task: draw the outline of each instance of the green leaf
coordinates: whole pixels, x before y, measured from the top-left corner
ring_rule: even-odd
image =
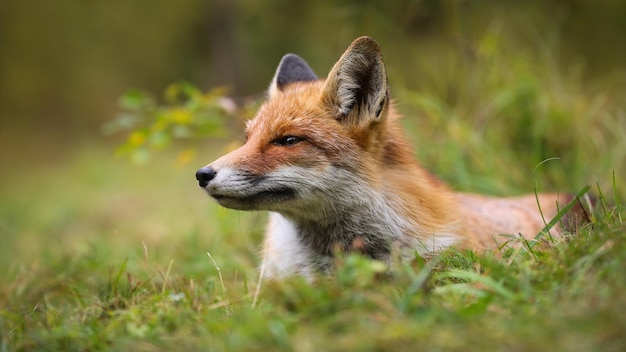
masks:
[[[124,109],[137,112],[148,107],[153,105],[152,99],[145,93],[138,90],[131,90],[122,96],[119,101],[119,105]]]

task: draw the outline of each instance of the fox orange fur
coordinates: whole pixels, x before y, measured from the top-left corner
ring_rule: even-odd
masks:
[[[500,233],[534,237],[557,212],[557,204],[564,205],[572,198],[555,194],[530,195],[514,198],[499,198],[455,192],[420,166],[415,160],[399,123],[399,116],[392,105],[380,47],[371,37],[360,37],[349,46],[325,79],[318,79],[306,62],[296,55],[288,54],[283,57],[269,88],[268,98],[246,127],[246,144],[199,170],[196,175],[200,185],[220,204],[231,209],[271,211],[264,246],[264,276],[270,278],[297,274],[311,277],[316,271],[329,271],[335,250],[360,252],[374,259],[388,261],[393,250],[428,257],[451,246],[481,250],[498,246],[503,240]],[[543,218],[537,206],[537,198],[542,206]]]

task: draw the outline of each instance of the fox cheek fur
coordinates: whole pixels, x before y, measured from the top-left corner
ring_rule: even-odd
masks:
[[[358,251],[371,258],[388,261],[394,247],[401,255],[429,257],[451,246],[481,250],[497,247],[502,241],[498,234],[522,234],[530,238],[538,233],[548,221],[558,213],[558,203],[566,204],[570,197],[554,194],[530,195],[512,198],[499,198],[453,192],[442,182],[422,168],[414,159],[411,146],[405,137],[390,99],[387,78],[380,48],[371,37],[359,37],[351,44],[330,71],[326,79],[319,79],[305,61],[296,55],[287,53],[281,60],[268,90],[268,98],[246,127],[247,141],[243,146],[197,171],[196,177],[201,187],[224,207],[243,210],[270,210],[270,218],[264,243],[263,277],[270,278],[298,274],[310,278],[316,271],[329,271],[335,250]],[[552,235],[558,236],[560,229],[555,228]]]

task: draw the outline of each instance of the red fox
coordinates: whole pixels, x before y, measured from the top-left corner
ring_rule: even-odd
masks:
[[[377,260],[388,261],[393,251],[429,257],[450,247],[480,250],[496,247],[506,240],[500,234],[522,235],[532,239],[558,212],[558,204],[566,205],[572,197],[554,194],[529,195],[513,198],[499,198],[455,192],[420,166],[414,159],[410,146],[399,124],[400,118],[390,99],[386,73],[379,45],[371,37],[359,37],[349,46],[325,79],[319,79],[304,60],[293,54],[286,54],[280,62],[268,91],[268,99],[260,108],[255,118],[247,123],[245,144],[197,171],[196,176],[200,186],[222,206],[233,209],[270,211],[264,246],[263,276],[270,279],[300,274],[309,278],[317,272],[330,271],[336,251],[356,251]],[[558,235],[559,229],[555,228],[552,235]]]

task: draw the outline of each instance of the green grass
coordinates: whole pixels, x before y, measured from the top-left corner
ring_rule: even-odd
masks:
[[[12,181],[14,186],[6,189],[2,204],[2,287],[0,291],[1,350],[198,350],[327,350],[415,349],[434,350],[622,350],[626,344],[623,332],[626,327],[626,275],[626,244],[622,209],[609,192],[604,196],[609,205],[596,211],[594,223],[543,252],[511,251],[505,258],[451,251],[428,262],[396,263],[393,276],[383,275],[380,265],[354,255],[337,259],[337,273],[312,285],[299,279],[263,284],[255,302],[258,254],[265,214],[236,212],[219,208],[194,185],[192,165],[176,168],[172,158],[165,156],[163,163],[138,168],[108,157],[106,150],[90,147],[65,163],[63,168],[45,168],[46,188],[30,187],[41,174]]]
[[[556,70],[552,60],[507,50],[492,32],[476,45],[476,55],[467,62],[457,53],[422,51],[427,63],[449,62],[449,67],[430,70],[424,63],[416,63],[417,72],[433,72],[419,90],[394,89],[419,161],[457,189],[504,195],[550,190],[574,193],[589,184],[601,200],[591,225],[558,240],[542,251],[522,245],[503,256],[450,251],[427,262],[395,263],[392,276],[382,273],[380,264],[356,256],[338,257],[335,274],[310,284],[298,278],[277,282],[264,282],[256,295],[259,257],[265,214],[230,211],[217,206],[195,185],[194,171],[225,151],[213,143],[199,150],[202,157],[180,167],[169,151],[154,155],[152,162],[139,168],[112,156],[114,148],[97,143],[80,145],[78,151],[42,164],[25,161],[10,162],[0,188],[0,351],[23,350],[307,350],[518,350],[623,351],[626,347],[626,239],[622,202],[626,177],[624,106],[609,88],[590,92],[577,75]]]

